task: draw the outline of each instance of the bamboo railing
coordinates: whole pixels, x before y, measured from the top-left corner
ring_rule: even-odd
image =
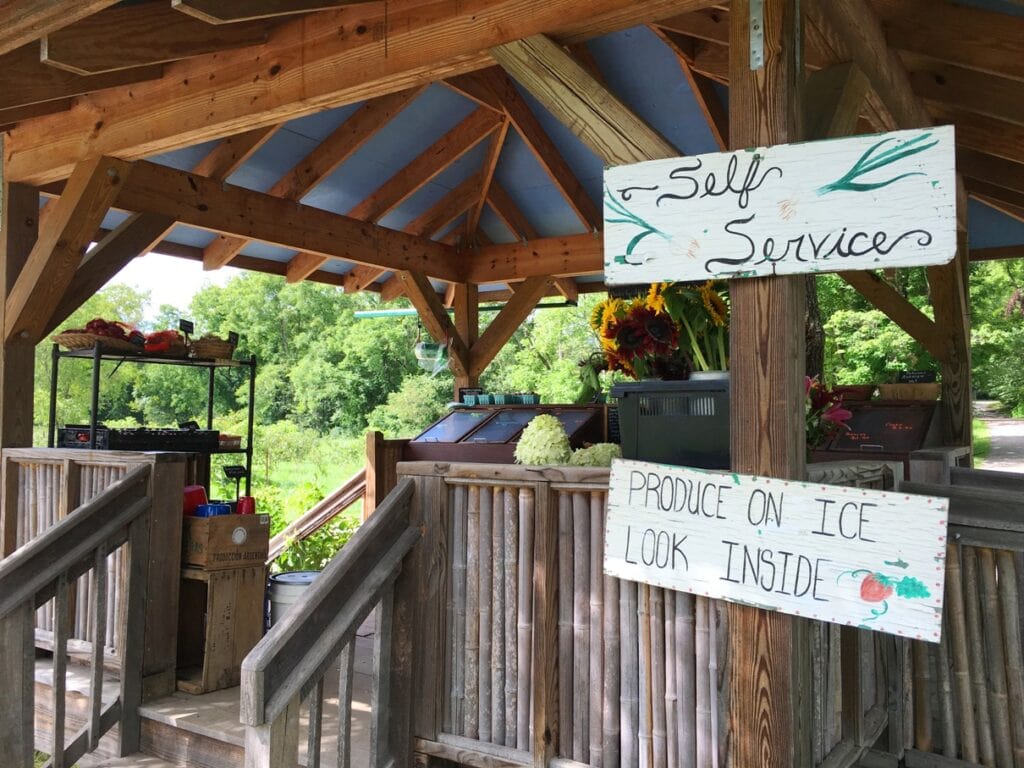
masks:
[[[409,716],[411,681],[410,650],[412,643],[414,602],[420,566],[408,555],[422,535],[419,522],[412,507],[413,481],[403,479],[279,623],[253,649],[242,663],[241,720],[246,726],[246,768],[294,768],[299,757],[299,711],[307,712],[306,766],[320,767],[323,743],[325,677],[337,660],[339,669],[337,718],[331,725],[337,729],[336,766],[346,768],[352,764],[352,700],[356,631],[371,612],[376,611],[369,764],[375,768],[403,764],[409,753]]]
[[[468,764],[706,768],[728,765],[727,612],[725,603],[609,577],[603,574],[603,542],[608,470],[412,462],[399,465],[399,473],[417,479],[418,499],[434,499],[422,509],[427,530],[441,537],[429,561],[439,569],[437,592],[422,609],[440,620],[418,624],[416,659],[433,660],[436,672],[422,677],[414,691],[414,750],[424,755]],[[814,657],[815,764],[833,767],[853,765],[884,729],[889,719],[889,697],[884,675],[896,643],[874,633],[813,623]],[[839,463],[810,468],[815,482],[892,488],[893,474],[889,466]]]
[[[1024,535],[1024,475],[953,468],[946,473],[951,484],[909,483],[902,487],[905,491],[950,497],[949,541],[946,568],[944,623],[941,645],[915,643],[910,700],[913,714],[913,732],[907,735],[907,765],[943,766],[977,765],[1024,768]]]
[[[4,766],[31,768],[34,764],[34,748],[39,745],[51,754],[45,768],[65,768],[96,747],[101,736],[117,724],[122,756],[138,751],[140,734],[139,713],[143,680],[143,652],[152,498],[148,495],[152,467],[145,463],[126,473],[124,477],[66,516],[0,562],[0,676],[6,689],[0,700],[0,753]],[[72,628],[70,605],[76,581],[88,581],[96,599],[90,605],[87,618],[92,637],[105,637],[109,618],[106,602],[109,556],[120,552],[126,609],[120,614],[119,695],[111,701],[102,701],[103,643],[93,643],[87,724],[68,741],[66,737],[65,682],[69,640]],[[52,731],[47,734],[35,732],[35,627],[38,610],[48,604],[52,631]]]

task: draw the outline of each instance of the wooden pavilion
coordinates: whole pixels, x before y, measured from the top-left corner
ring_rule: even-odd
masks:
[[[409,299],[436,340],[449,340],[457,386],[470,386],[544,296],[603,290],[601,167],[702,152],[953,122],[958,140],[960,250],[952,264],[928,269],[933,318],[913,307],[880,272],[847,272],[843,277],[941,361],[943,421],[947,445],[970,445],[969,261],[1024,256],[1024,10],[1015,0],[730,0],[388,0],[342,3],[325,0],[76,0],[6,0],[0,8],[0,123],[3,286],[0,445],[13,450],[32,444],[33,349],[128,262],[153,250],[202,262],[210,270],[227,265]],[[766,277],[733,283],[733,457],[735,470],[784,479],[804,476],[803,389],[805,280]],[[808,623],[751,608],[729,606],[726,754],[734,767],[813,765],[806,679],[812,645]],[[396,591],[384,597],[397,622],[415,608],[399,570],[416,537],[402,519],[411,494],[434,488],[429,472],[406,484],[358,564]],[[531,745],[515,753],[433,752],[472,765],[515,765],[568,759],[558,746],[557,690],[544,667],[534,676]],[[296,723],[291,701],[263,700],[261,687],[250,702],[254,765],[289,765],[275,739]],[[417,701],[416,727],[397,713],[372,759],[409,764],[412,736],[436,704]],[[392,696],[402,696],[402,673],[440,684],[400,655],[391,660]],[[862,718],[856,718],[856,746],[819,764],[852,765],[868,749]],[[539,623],[534,626],[534,664],[554,663]],[[505,305],[482,334],[477,309],[486,300]],[[18,755],[26,742],[17,734],[0,736],[1,752]],[[0,704],[0,720],[23,717],[17,696]],[[554,600],[554,577],[532,584]],[[539,494],[540,478],[511,477]],[[396,649],[411,636],[396,623]]]

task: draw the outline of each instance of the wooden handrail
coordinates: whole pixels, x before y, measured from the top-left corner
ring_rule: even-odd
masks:
[[[314,533],[359,500],[365,498],[366,488],[366,470],[364,469],[356,473],[337,489],[308,510],[270,540],[267,564],[271,563],[281,554],[291,541],[301,541]]]
[[[127,526],[150,507],[152,501],[146,496],[151,470],[150,465],[140,465],[129,472],[123,480],[110,487],[20,549],[0,562],[0,617],[7,615],[16,607],[34,596],[38,606],[54,596],[57,577],[64,573],[70,581],[91,568],[93,563],[92,553],[103,545],[110,551],[127,541]]]
[[[403,560],[421,536],[420,528],[410,524],[410,505],[413,494],[413,481],[405,478],[332,561],[278,625],[262,639],[243,661],[241,669],[241,721],[248,726],[262,726],[277,719],[296,696],[303,696],[312,688],[354,635],[359,626],[380,600],[383,593],[401,570]]]
[[[143,635],[149,566],[150,510],[153,504],[149,492],[152,467],[144,463],[0,563],[0,676],[16,694],[0,699],[0,721],[12,721],[21,724],[0,740],[7,765],[28,768],[33,764],[34,659],[33,627],[35,610],[53,597],[54,636],[52,666],[53,725],[52,730],[53,755],[47,765],[57,768],[76,763],[85,753],[96,748],[101,736],[117,724],[122,756],[138,750],[140,738],[139,707],[142,695]],[[87,724],[67,743],[65,737],[66,658],[69,633],[69,592],[76,578],[90,571],[96,604],[90,616],[93,632],[92,665]],[[125,577],[126,608],[121,618],[121,636],[126,638],[120,661],[120,690],[116,700],[103,704],[102,695],[108,554],[127,543],[129,567]]]

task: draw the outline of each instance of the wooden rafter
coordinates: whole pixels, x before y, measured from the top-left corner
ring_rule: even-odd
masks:
[[[118,0],[19,0],[0,5],[0,54],[30,43],[51,32],[104,9],[115,4]]]
[[[234,3],[223,0],[171,0],[171,6],[176,10],[188,14],[209,24],[232,24],[238,22],[296,14],[335,8],[368,0],[247,0],[243,3]]]
[[[929,104],[929,110],[936,123],[943,124],[953,123],[956,127],[956,138],[958,146],[973,149],[997,157],[1016,162],[1024,162],[1024,126],[938,104]]]
[[[450,165],[504,124],[500,115],[486,109],[477,109],[453,129],[443,136],[395,174],[379,188],[350,211],[349,215],[359,219],[378,220],[411,196]],[[345,291],[358,291],[373,283],[385,270],[368,267],[357,267],[346,274]]]
[[[527,279],[488,326],[470,351],[471,375],[479,376],[485,369],[546,293],[551,286],[551,278],[540,276]]]
[[[46,325],[71,281],[102,219],[123,188],[133,169],[130,163],[110,158],[98,158],[80,164],[69,179],[64,192],[47,218],[43,229],[6,301],[4,328],[4,337],[7,342],[19,337],[38,343],[46,329]]]
[[[1024,195],[1024,162],[1015,162],[999,158],[967,148],[959,148],[957,152],[957,168],[965,177],[1006,189],[1011,190]]]
[[[854,134],[870,85],[867,79],[858,67],[850,61],[813,72],[807,80],[804,99],[805,115],[805,135],[811,139],[837,138]]]
[[[1008,14],[932,0],[871,0],[870,5],[884,29],[889,45],[896,49],[925,55],[986,73],[1024,79],[1024,19]]]
[[[423,91],[420,87],[384,96],[366,103],[272,186],[268,193],[289,200],[297,201],[318,185],[371,139],[379,129],[409,104]],[[207,247],[204,262],[205,269],[216,269],[228,264],[249,242],[241,238],[219,238]]]
[[[971,261],[1007,260],[1008,259],[1024,259],[1024,245],[1014,245],[976,249],[971,249],[970,256]]]
[[[542,34],[492,48],[491,53],[506,70],[541,102],[557,118],[573,131],[606,164],[622,164],[655,158],[671,157],[680,154],[672,145],[633,112],[554,41]]]
[[[914,92],[929,103],[955,105],[962,110],[1017,124],[1024,125],[1024,82],[1017,80],[978,72],[916,54],[901,52],[901,58],[907,69]]]
[[[972,178],[966,178],[965,183],[967,193],[972,197],[1018,220],[1024,220],[1024,193]]]
[[[173,218],[157,213],[138,213],[130,216],[114,230],[99,237],[96,245],[87,253],[46,325],[45,333],[51,332],[82,304],[100,289],[133,259],[148,252],[163,239],[176,223]],[[255,129],[226,139],[213,148],[193,169],[194,173],[220,181],[227,178],[276,132],[276,127]]]
[[[452,163],[487,137],[502,124],[502,119],[489,110],[477,109],[406,166],[391,177],[388,181],[348,213],[355,218],[372,221],[378,220],[398,206]]]
[[[265,194],[217,182],[211,179],[142,161],[135,161],[132,175],[118,201],[120,207],[143,212],[161,213],[185,224],[340,259],[379,266],[386,269],[400,269],[412,267],[438,278],[457,281],[461,276],[449,257],[452,249],[441,244]]]
[[[0,109],[10,109],[77,96],[99,90],[157,79],[163,75],[163,66],[154,66],[90,76],[82,76],[48,66],[40,62],[38,46],[28,45],[0,57]],[[26,115],[22,120],[32,116]]]
[[[601,273],[603,269],[603,242],[600,235],[587,234],[537,239],[529,242],[481,247],[463,257],[463,280],[474,283],[503,282],[522,280],[537,276],[566,276]]]
[[[0,109],[0,130],[4,130],[23,120],[64,111],[72,107],[72,98],[66,98],[41,102],[18,107]]]
[[[504,120],[499,128],[492,137],[488,153],[481,170],[481,182],[478,189],[479,193],[470,212],[467,222],[466,230],[471,236],[476,233],[481,215],[490,189],[493,182],[493,177],[506,137],[509,124],[509,120]]]
[[[704,116],[713,137],[720,150],[725,150],[728,142],[728,113],[711,80],[693,69],[694,55],[689,52],[691,46],[680,34],[651,24],[651,29],[667,44],[674,54],[685,77],[696,101]]]
[[[593,231],[600,229],[602,221],[601,212],[591,199],[575,174],[565,160],[507,74],[498,67],[475,73],[474,77],[486,93],[492,94],[491,98],[504,109],[516,130],[585,227]]]
[[[214,26],[177,12],[164,2],[108,8],[50,33],[42,38],[41,59],[49,65],[82,75],[97,74],[189,58],[222,50],[265,43],[272,28],[263,22]]]
[[[82,158],[110,153],[130,160],[187,146],[250,128],[276,124],[334,106],[350,103],[492,65],[488,47],[542,32],[555,34],[560,42],[570,43],[708,4],[706,0],[594,0],[584,4],[576,0],[468,0],[437,5],[436,0],[409,0],[388,10],[388,36],[377,35],[385,16],[384,3],[365,3],[323,13],[316,26],[299,19],[283,23],[269,42],[261,46],[194,58],[174,65],[173,72],[157,83],[134,86],[129,99],[122,90],[91,94],[81,110],[26,122],[11,130],[7,146],[9,179],[41,184],[67,176],[72,166]]]

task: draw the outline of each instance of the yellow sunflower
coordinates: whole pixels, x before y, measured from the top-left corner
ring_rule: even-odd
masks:
[[[726,325],[728,316],[728,306],[722,296],[715,290],[713,281],[709,280],[700,288],[700,294],[702,302],[710,318],[715,326],[721,327]]]
[[[657,314],[665,311],[665,302],[663,293],[668,284],[666,283],[652,283],[647,296],[646,305]]]

